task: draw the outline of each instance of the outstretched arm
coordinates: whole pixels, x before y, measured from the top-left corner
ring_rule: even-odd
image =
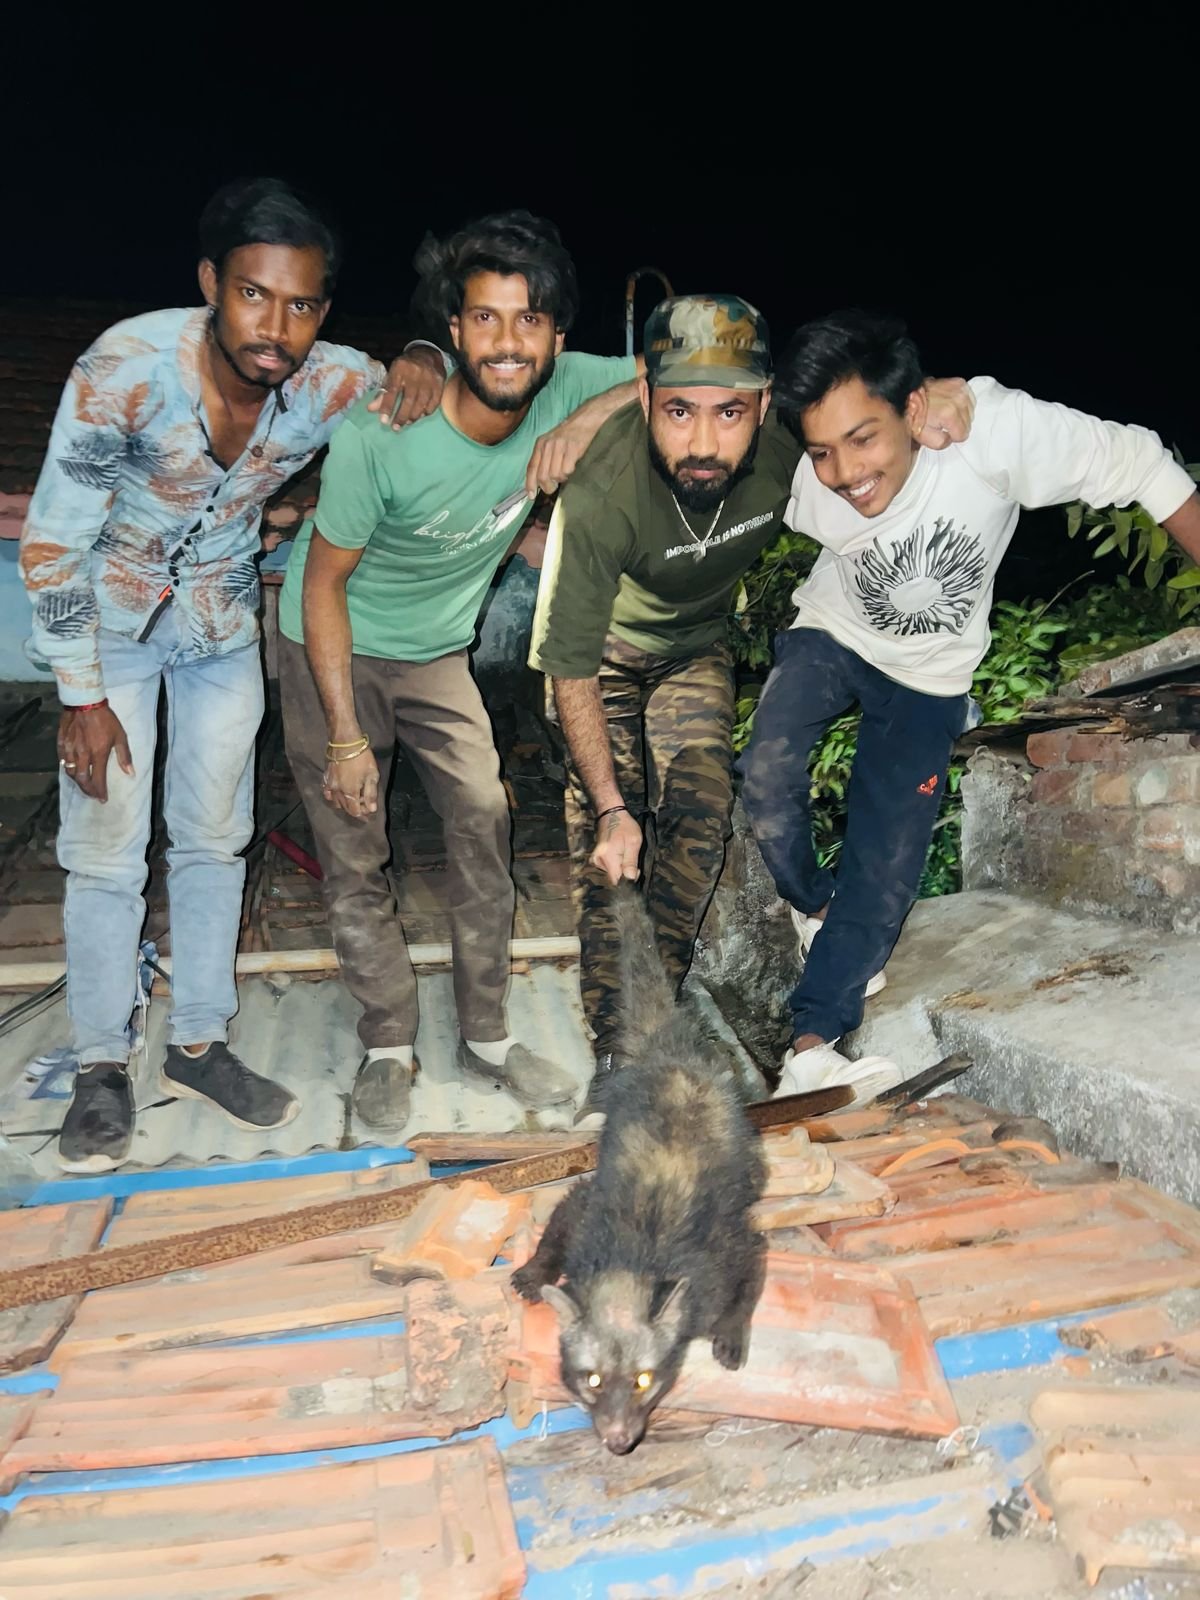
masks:
[[[637,398],[637,382],[644,372],[644,359],[636,357],[637,375],[633,380],[618,385],[585,401],[559,425],[537,440],[526,473],[526,492],[531,498],[538,493],[553,494],[567,481],[599,430],[610,417]]]

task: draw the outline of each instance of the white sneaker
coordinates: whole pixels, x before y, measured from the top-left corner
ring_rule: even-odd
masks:
[[[797,1053],[789,1049],[785,1054],[780,1083],[771,1098],[777,1098],[842,1085],[850,1085],[855,1091],[854,1105],[868,1104],[903,1081],[905,1075],[894,1062],[882,1057],[865,1057],[851,1062],[829,1043]]]
[[[792,922],[799,939],[799,952],[802,963],[806,962],[814,939],[824,926],[823,920],[813,917],[808,917],[791,906],[790,913]],[[864,995],[869,998],[877,994],[887,986],[886,972],[880,971],[868,981]]]

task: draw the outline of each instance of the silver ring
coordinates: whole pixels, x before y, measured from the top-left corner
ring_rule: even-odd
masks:
[[[77,764],[75,763],[68,763],[64,760],[60,760],[60,764],[65,770],[70,771],[76,770]]]

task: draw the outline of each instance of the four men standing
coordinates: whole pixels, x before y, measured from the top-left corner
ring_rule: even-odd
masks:
[[[972,671],[985,651],[992,579],[1022,504],[1141,499],[1187,549],[1200,552],[1200,514],[1191,484],[1153,438],[974,380],[978,417],[961,385],[929,386],[902,329],[851,313],[801,330],[775,387],[795,430],[770,415],[772,373],[766,324],[750,304],[728,295],[667,300],[647,324],[645,366],[562,350],[578,301],[573,266],[553,226],[520,211],[484,219],[424,254],[423,296],[445,319],[454,367],[446,386],[435,351],[413,351],[391,371],[383,416],[365,399],[384,373],[361,353],[317,342],[337,271],[337,242],[320,218],[284,186],[263,180],[219,193],[202,220],[202,311],[158,312],[112,328],[79,361],[68,384],[22,542],[22,571],[35,602],[35,645],[58,676],[68,1004],[81,1070],[59,1143],[68,1170],[99,1171],[127,1158],[134,1121],[128,1062],[160,687],[169,705],[165,786],[174,996],[163,1089],[208,1099],[242,1127],[274,1128],[296,1114],[294,1097],[246,1067],[227,1047],[246,845],[251,837],[253,749],[264,701],[256,618],[258,525],[264,500],[329,442],[318,508],[294,548],[280,602],[280,675],[287,749],[315,836],[342,974],[363,1008],[354,1107],[373,1128],[403,1128],[415,1072],[416,984],[385,870],[390,850],[381,795],[398,747],[405,749],[445,826],[460,1071],[504,1086],[533,1108],[568,1102],[572,1079],[510,1035],[503,1009],[513,908],[508,811],[494,741],[466,656],[482,601],[538,490],[558,490],[529,659],[548,676],[570,754],[567,817],[582,951],[581,988],[598,1064],[588,1109],[600,1109],[617,1047],[617,970],[608,887],[642,872],[665,966],[681,983],[723,862],[733,796],[733,675],[725,621],[741,576],[785,520],[824,545],[763,696],[746,769],[746,807],[806,952],[782,1090],[830,1080],[832,1044],[861,1020],[862,1003],[911,906]],[[855,701],[864,711],[838,888],[814,861],[807,813],[808,757],[823,727]],[[385,426],[402,388],[401,430]]]

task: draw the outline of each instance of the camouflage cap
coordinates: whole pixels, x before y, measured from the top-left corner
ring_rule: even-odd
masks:
[[[746,390],[762,390],[772,382],[768,327],[762,315],[749,303],[734,295],[687,295],[668,299],[659,304],[646,323],[645,336],[646,377],[651,385],[708,386]]]

